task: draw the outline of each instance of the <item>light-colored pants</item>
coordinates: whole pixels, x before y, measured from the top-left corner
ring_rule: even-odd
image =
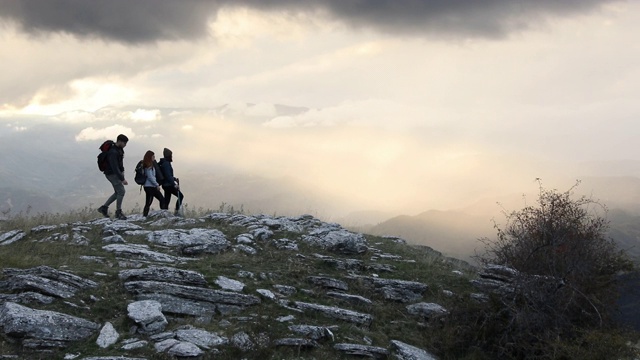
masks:
[[[113,174],[108,175],[104,175],[107,179],[112,185],[114,189],[114,193],[110,196],[104,204],[105,207],[107,207],[115,201],[116,201],[116,210],[121,210],[123,200],[125,193],[125,189],[124,185],[117,175]]]

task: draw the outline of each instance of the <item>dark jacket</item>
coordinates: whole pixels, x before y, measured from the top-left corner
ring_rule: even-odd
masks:
[[[171,163],[171,161],[169,161],[165,158],[161,158],[158,164],[161,170],[162,175],[164,176],[164,180],[161,184],[164,186],[175,186],[175,180],[173,170]]]
[[[108,150],[107,155],[106,168],[104,172],[105,175],[109,175],[116,174],[121,181],[125,181],[124,173],[125,169],[123,163],[124,153],[124,149],[115,145],[114,145]]]

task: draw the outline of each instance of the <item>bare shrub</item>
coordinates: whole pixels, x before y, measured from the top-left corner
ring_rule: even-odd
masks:
[[[503,228],[496,224],[497,239],[479,239],[485,246],[485,253],[475,256],[484,267],[493,264],[503,265],[516,270],[516,274],[510,281],[509,290],[493,293],[493,299],[481,314],[480,328],[493,351],[501,358],[553,359],[557,356],[558,343],[571,343],[577,341],[588,331],[613,327],[612,317],[617,296],[616,275],[621,271],[632,269],[632,264],[624,252],[619,250],[613,240],[607,237],[608,223],[605,217],[607,208],[597,202],[584,196],[576,197],[574,191],[579,182],[565,192],[544,189],[540,183],[539,194],[536,206],[527,206],[520,210],[506,213],[506,224]]]

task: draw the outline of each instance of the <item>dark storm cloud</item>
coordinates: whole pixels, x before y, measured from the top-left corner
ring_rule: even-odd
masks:
[[[158,40],[190,39],[206,35],[208,18],[215,17],[221,7],[246,6],[262,10],[285,11],[310,11],[321,10],[353,27],[365,27],[388,33],[415,35],[431,35],[447,37],[501,37],[512,31],[526,28],[546,16],[566,16],[595,10],[604,4],[619,0],[381,0],[0,0],[0,17],[18,24],[25,31],[31,33],[64,32],[83,37],[96,37],[131,43],[150,42]]]

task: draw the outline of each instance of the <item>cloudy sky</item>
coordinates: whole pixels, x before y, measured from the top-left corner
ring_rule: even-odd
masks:
[[[76,126],[75,141],[79,143],[115,137],[120,131],[158,151],[166,146],[192,163],[265,175],[294,177],[316,186],[321,191],[354,200],[355,207],[413,211],[461,206],[475,198],[535,189],[534,178],[541,177],[551,184],[595,172],[616,171],[610,175],[640,175],[637,167],[596,166],[592,164],[637,164],[640,105],[640,2],[605,0],[201,0],[0,0],[0,117],[4,131],[29,132],[32,119]]]

